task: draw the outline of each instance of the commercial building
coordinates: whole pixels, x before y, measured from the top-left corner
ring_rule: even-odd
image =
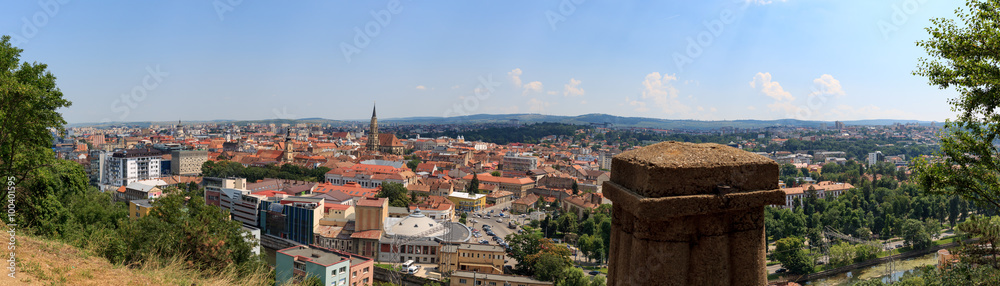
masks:
[[[300,245],[276,251],[275,264],[276,275],[275,279],[277,284],[292,282],[300,283],[310,276],[318,277],[323,285],[346,286],[346,285],[355,286],[370,285],[374,283],[373,273],[374,269],[374,262],[370,258],[311,245]]]
[[[322,198],[301,197],[278,195],[262,201],[259,207],[259,223],[263,234],[267,234],[295,241],[304,244],[312,244],[315,231],[319,225],[319,221],[323,216],[324,202]]]
[[[171,151],[171,156],[170,173],[174,175],[200,175],[202,166],[208,159],[208,150],[187,150],[183,151],[179,150]]]
[[[471,229],[461,224],[448,221],[444,222],[438,222],[424,215],[420,209],[416,209],[406,217],[398,218],[387,218],[385,223],[384,234],[380,241],[379,261],[388,262],[404,262],[408,260],[412,260],[418,263],[427,263],[436,264],[438,260],[438,251],[441,243],[458,243],[467,242],[471,237]]]
[[[486,195],[480,194],[473,194],[462,192],[454,192],[447,197],[447,198],[455,204],[455,210],[460,211],[466,212],[471,211],[477,211],[481,210],[485,208],[485,201]]]
[[[255,227],[259,225],[259,217],[260,202],[267,197],[251,194],[249,190],[245,190],[229,188],[223,188],[221,194],[220,208],[228,211],[232,219],[241,222],[246,226],[250,226]]]
[[[840,195],[846,191],[854,188],[854,186],[849,183],[844,183],[827,181],[823,181],[815,184],[805,184],[798,187],[782,188],[786,196],[785,204],[780,207],[787,208],[792,208],[794,205],[796,200],[800,200],[800,205],[808,196],[810,188],[811,189],[815,190],[817,198],[823,199],[828,198],[833,199]]]
[[[506,258],[504,247],[497,245],[489,245],[465,243],[461,244],[446,244],[441,246],[439,253],[439,259],[438,268],[441,273],[448,273],[452,271],[473,271],[482,274],[503,274],[503,267]]]
[[[383,183],[392,182],[400,183],[405,186],[415,182],[417,178],[416,174],[406,168],[400,168],[391,166],[364,164],[357,164],[350,167],[333,169],[325,174],[325,178],[326,182],[334,185],[344,185],[352,182],[363,188],[375,188],[380,187]]]
[[[106,168],[101,183],[115,188],[126,185],[133,182],[160,178],[161,154],[158,150],[152,149],[129,149],[113,153],[107,161],[104,167]]]
[[[236,189],[248,189],[245,178],[227,178],[205,177],[202,181],[202,185],[204,189],[204,196],[207,204],[209,205],[220,206],[221,202],[221,190],[225,188]]]

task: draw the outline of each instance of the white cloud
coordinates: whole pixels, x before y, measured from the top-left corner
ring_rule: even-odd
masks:
[[[556,95],[559,93],[556,91],[547,91],[547,94],[550,95]]]
[[[587,101],[586,100],[582,100],[580,103],[581,104],[587,104]]]
[[[783,90],[779,83],[771,80],[772,78],[771,74],[758,72],[750,83],[751,88],[755,88],[759,85],[762,93],[776,100],[788,100],[790,101],[796,99],[788,92]]]
[[[420,90],[426,90],[426,87],[422,85],[417,85],[415,89]]]
[[[642,83],[643,87],[641,95],[641,99],[646,100],[651,100],[653,106],[667,114],[684,113],[690,112],[691,108],[683,104],[677,99],[679,92],[671,82],[677,80],[676,75],[669,75],[665,74],[661,76],[658,72],[654,72],[647,75]],[[643,104],[631,104],[639,106],[636,110],[644,109],[647,105]]]
[[[529,112],[536,113],[544,113],[547,109],[553,103],[543,101],[536,98],[533,98],[528,101],[529,108]]]
[[[520,88],[522,84],[522,81],[520,77],[523,73],[521,69],[519,68],[515,68],[515,69],[509,72],[508,74],[513,82],[514,86],[518,88]]]
[[[584,89],[578,87],[580,84],[582,82],[571,77],[570,82],[564,85],[564,93],[563,91],[564,96],[570,97],[581,96],[585,93]]]
[[[534,81],[523,85],[524,90],[522,94],[522,95],[526,95],[530,92],[542,92],[543,90],[543,84],[538,81]]]
[[[750,110],[756,110],[756,107],[754,106],[748,106],[747,109]]]
[[[452,86],[451,89],[457,89],[461,87],[458,85],[454,85],[456,86]]]
[[[814,79],[814,83],[817,89],[813,91],[810,95],[833,95],[840,96],[845,94],[839,81],[831,75],[827,74],[823,74],[821,77]]]
[[[717,108],[713,107],[712,106],[709,110],[711,111],[709,112],[717,112]]]
[[[700,106],[699,106],[695,109],[698,111],[703,111],[705,110],[704,107]]]

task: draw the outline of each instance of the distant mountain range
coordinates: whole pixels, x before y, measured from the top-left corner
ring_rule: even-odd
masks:
[[[834,126],[834,121],[809,121],[793,119],[765,120],[734,120],[712,121],[663,119],[640,117],[626,117],[603,114],[588,114],[576,116],[564,116],[533,114],[477,114],[473,115],[450,117],[416,117],[394,118],[379,118],[380,123],[399,124],[469,124],[502,123],[516,120],[521,124],[544,122],[552,122],[582,125],[609,123],[612,127],[626,127],[683,130],[709,130],[727,127],[734,128],[758,128],[779,126],[819,128],[823,123],[830,127]],[[243,124],[247,123],[270,124],[318,123],[338,126],[367,123],[368,119],[352,120],[337,120],[321,118],[303,118],[298,120],[286,119],[237,120],[186,121],[182,124],[203,123],[230,123]],[[922,125],[930,125],[932,121],[885,119],[842,121],[845,125],[883,125],[915,123]],[[83,123],[69,124],[68,127],[123,125],[122,121],[111,123]],[[128,122],[123,124],[144,126],[155,125],[166,125],[177,124],[174,122]]]

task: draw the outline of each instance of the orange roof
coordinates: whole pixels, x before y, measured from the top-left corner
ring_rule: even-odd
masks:
[[[378,198],[366,197],[356,202],[356,206],[371,207],[380,207],[385,203],[387,199],[385,198]]]
[[[366,231],[356,232],[351,235],[351,238],[368,239],[377,239],[381,238],[382,234],[382,231],[378,230],[368,230]]]
[[[488,173],[482,173],[477,175],[478,180],[482,182],[488,182],[504,184],[516,184],[521,185],[533,183],[534,181],[527,177],[512,178],[506,177],[495,177]],[[473,177],[472,173],[463,177],[463,180],[471,180]]]

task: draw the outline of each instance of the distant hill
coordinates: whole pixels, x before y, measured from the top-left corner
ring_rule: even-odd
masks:
[[[765,120],[736,120],[714,121],[665,119],[641,117],[626,117],[603,114],[587,114],[576,116],[564,116],[533,114],[477,114],[473,115],[450,117],[416,117],[394,118],[379,118],[380,123],[405,124],[468,124],[505,123],[516,119],[520,124],[546,122],[550,122],[583,125],[610,123],[613,127],[624,128],[634,127],[643,128],[685,130],[708,130],[726,127],[733,128],[759,128],[776,126],[807,127],[818,128],[824,123],[829,127],[833,127],[834,121],[808,121],[793,119]],[[232,120],[192,121],[182,122],[186,124],[211,123],[227,123],[244,124],[248,123],[269,124],[279,124],[310,123],[329,124],[337,126],[350,125],[367,122],[369,119],[345,120],[338,120],[319,118],[304,118],[300,119]],[[897,123],[917,123],[921,125],[930,125],[930,121],[884,119],[842,121],[846,125],[889,125]],[[112,123],[80,123],[67,125],[71,127],[122,125],[121,121]],[[128,125],[148,126],[153,125],[171,125],[177,122],[150,122],[129,122]]]

